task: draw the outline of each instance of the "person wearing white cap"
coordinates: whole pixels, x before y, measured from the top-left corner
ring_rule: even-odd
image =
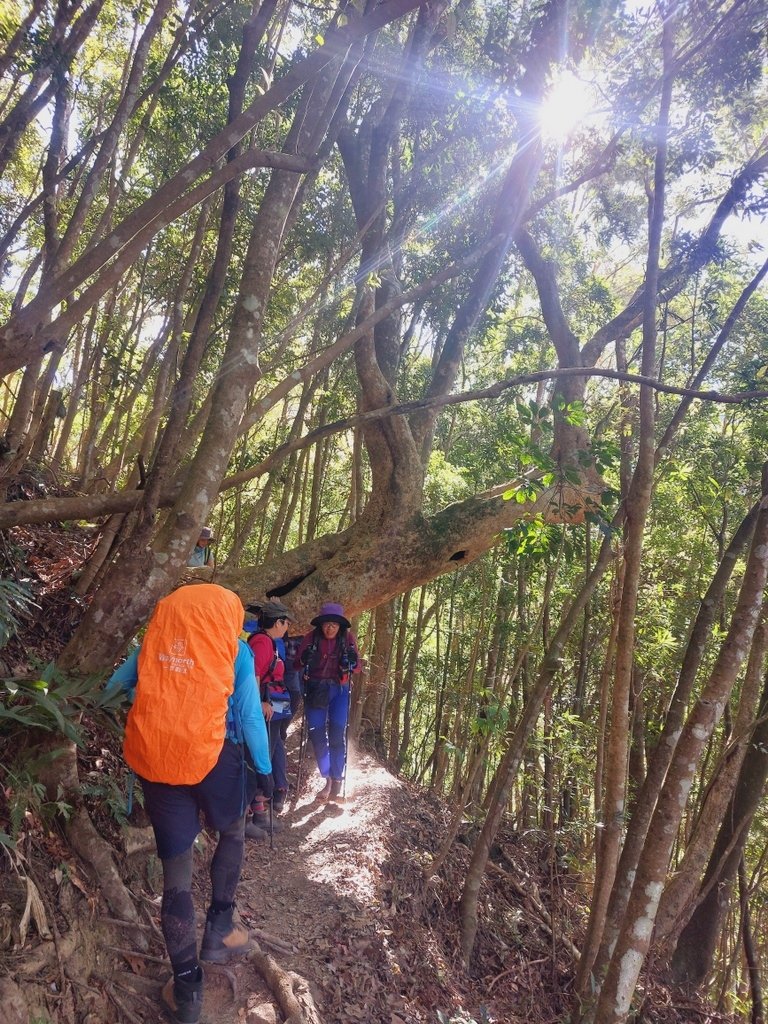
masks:
[[[206,526],[201,529],[199,538],[188,560],[187,565],[191,567],[215,566],[215,558],[212,549],[212,545],[217,541],[211,528]]]

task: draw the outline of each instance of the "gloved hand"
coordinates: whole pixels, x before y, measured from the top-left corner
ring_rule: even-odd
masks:
[[[275,789],[274,782],[273,774],[264,774],[256,772],[259,790],[267,799],[271,799]]]
[[[339,666],[341,671],[345,673],[354,670],[358,662],[357,654],[354,649],[348,648],[342,654],[339,660]]]
[[[306,666],[311,659],[312,655],[312,648],[308,647],[302,652],[301,657],[301,661],[302,665]]]

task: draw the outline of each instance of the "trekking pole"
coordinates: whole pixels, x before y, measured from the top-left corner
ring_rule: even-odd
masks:
[[[270,849],[273,849],[273,797],[270,797],[269,802],[269,827]]]
[[[297,800],[300,793],[304,759],[308,735],[308,726],[305,709],[302,706],[302,719],[300,741],[299,760],[297,772],[296,791]]]
[[[347,718],[345,726],[344,741],[344,764],[342,786],[342,795],[344,800],[346,800],[346,784],[347,780],[349,724],[352,710],[352,675],[350,672],[349,681],[349,702]]]

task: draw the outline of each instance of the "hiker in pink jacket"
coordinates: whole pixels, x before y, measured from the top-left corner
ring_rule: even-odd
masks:
[[[309,735],[320,773],[325,778],[325,785],[316,798],[321,801],[335,801],[341,799],[346,770],[347,732],[350,703],[350,682],[352,674],[359,671],[359,659],[356,641],[340,604],[330,602],[322,605],[319,614],[310,622],[315,628],[302,639],[294,663],[295,667],[303,669],[304,703]]]

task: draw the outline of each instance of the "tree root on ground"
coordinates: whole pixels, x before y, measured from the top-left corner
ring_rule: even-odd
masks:
[[[284,1024],[323,1024],[306,980],[294,972],[286,971],[279,966],[271,955],[260,949],[255,949],[249,955],[249,959],[255,964],[274,996],[286,1020]]]
[[[259,940],[264,944],[270,946],[279,951],[290,955],[297,952],[296,948],[276,937],[258,928],[251,928],[250,932],[253,937]]]
[[[87,809],[81,801],[76,746],[57,736],[43,741],[54,755],[45,769],[40,771],[40,779],[46,787],[51,799],[65,799],[73,806],[73,812],[65,827],[66,838],[74,851],[95,873],[101,893],[115,917],[126,922],[139,922],[139,917],[131,895],[124,883],[115,863],[113,849],[95,828]],[[148,949],[147,936],[138,928],[133,931],[133,940],[140,951]]]
[[[41,975],[52,968],[56,961],[65,962],[73,955],[79,944],[80,938],[77,928],[72,928],[69,932],[61,937],[58,942],[58,947],[52,942],[45,942],[36,947],[33,952],[11,970],[12,974],[26,978],[34,978]]]
[[[96,830],[85,807],[81,805],[77,807],[66,828],[67,838],[72,848],[85,863],[92,867],[97,877],[102,894],[115,916],[127,924],[131,923],[137,926],[131,934],[138,950],[143,951],[149,948],[147,937],[144,933],[133,901],[121,878],[113,858],[113,851],[111,847]]]

